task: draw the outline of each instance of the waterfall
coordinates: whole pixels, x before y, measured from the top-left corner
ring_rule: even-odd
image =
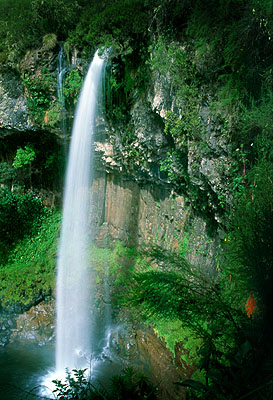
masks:
[[[89,246],[88,239],[90,235],[88,223],[88,216],[90,212],[90,187],[92,156],[92,137],[94,133],[96,117],[97,102],[104,64],[104,59],[99,57],[96,53],[87,73],[82,89],[76,111],[71,140],[65,186],[63,209],[63,218],[57,265],[57,294],[56,371],[63,372],[66,368],[70,369],[88,367],[91,358],[92,348],[92,334],[95,328],[92,324],[92,271],[88,257]]]
[[[60,106],[61,124],[61,130],[62,134],[66,137],[67,130],[66,125],[66,118],[65,105],[64,88],[64,84],[66,71],[67,71],[65,66],[63,64],[64,54],[64,50],[63,45],[61,45],[58,57],[58,68],[57,85],[58,101]],[[65,142],[66,144],[66,139]]]
[[[58,77],[57,81],[58,87],[58,98],[59,102],[63,107],[64,105],[64,79],[66,71],[66,69],[63,65],[64,50],[62,45],[58,56]]]

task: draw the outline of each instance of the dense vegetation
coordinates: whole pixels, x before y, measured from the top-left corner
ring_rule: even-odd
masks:
[[[73,370],[73,372],[68,372],[65,382],[59,380],[53,381],[56,385],[56,389],[54,390],[56,399],[72,399],[109,400],[126,400],[124,399],[140,400],[145,399],[156,400],[157,396],[157,389],[144,374],[140,373],[129,367],[122,372],[124,373],[112,376],[110,388],[106,388],[101,384],[94,385],[85,375],[86,370]]]
[[[272,120],[273,98],[273,13],[271,0],[193,0],[105,0],[100,2],[83,0],[13,0],[0,0],[0,68],[10,68],[21,75],[20,62],[27,52],[42,46],[53,51],[58,41],[63,41],[69,59],[76,47],[80,56],[89,60],[97,47],[112,47],[111,64],[106,89],[107,116],[114,124],[126,121],[128,132],[122,143],[126,149],[132,150],[135,137],[130,128],[130,108],[136,96],[143,97],[154,73],[169,76],[175,107],[169,109],[164,119],[164,131],[170,144],[170,151],[160,165],[176,191],[185,195],[194,211],[215,222],[215,215],[220,215],[221,227],[224,236],[218,255],[218,271],[213,279],[206,277],[200,268],[188,264],[182,255],[167,252],[159,247],[146,250],[142,255],[126,254],[134,259],[134,268],[120,270],[121,262],[110,263],[114,300],[118,306],[129,307],[134,316],[154,325],[160,335],[167,337],[168,347],[190,335],[196,363],[201,371],[201,381],[194,380],[177,383],[189,387],[188,398],[217,399],[221,400],[272,399],[272,309],[273,155],[272,150],[273,128]],[[7,302],[13,300],[25,301],[32,296],[31,291],[51,289],[54,267],[55,243],[60,217],[45,209],[35,190],[33,167],[39,168],[38,147],[34,145],[18,146],[12,165],[1,162],[0,225],[1,289]],[[215,195],[208,186],[205,192],[192,182],[188,169],[188,147],[193,141],[201,154],[211,155],[211,149],[204,147],[204,124],[200,118],[200,104],[209,104],[211,118],[225,136],[230,146],[231,167],[227,174],[226,190]],[[22,80],[29,95],[29,106],[38,124],[44,123],[46,111],[55,94],[51,92],[52,78],[48,69],[43,69],[41,79],[34,80],[24,73]],[[72,70],[68,76],[66,86],[66,106],[72,107],[78,94],[82,76],[78,70]],[[42,159],[45,172],[59,160],[57,149]],[[122,284],[129,290],[120,297],[114,289]],[[142,151],[134,150],[132,157],[144,162]],[[21,291],[18,291],[15,275],[20,281]],[[170,326],[175,328],[171,336],[167,330]],[[60,396],[66,394],[60,384]],[[159,263],[161,268],[153,267]]]

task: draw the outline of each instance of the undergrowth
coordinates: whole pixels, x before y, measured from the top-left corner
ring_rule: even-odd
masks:
[[[142,373],[128,366],[121,374],[112,376],[110,383],[107,388],[102,384],[92,382],[86,375],[86,370],[77,370],[67,371],[67,373],[65,381],[55,380],[56,389],[54,391],[55,398],[59,400],[67,399],[72,400],[139,400],[148,399],[153,400],[157,399],[157,388],[152,383],[149,378]]]
[[[36,296],[39,296],[53,289],[55,285],[55,273],[57,242],[61,219],[61,214],[57,211],[48,211],[46,215],[42,219],[40,227],[35,235],[25,236],[8,255],[7,263],[0,266],[0,289],[1,303],[5,305],[18,302],[24,304],[28,304],[35,301]]]

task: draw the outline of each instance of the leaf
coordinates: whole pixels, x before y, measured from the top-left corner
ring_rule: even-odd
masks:
[[[255,299],[253,294],[251,292],[248,299],[248,300],[246,304],[246,309],[248,318],[250,318],[253,313],[254,313],[255,305]]]
[[[241,346],[241,349],[240,347],[242,357],[245,358],[248,354],[252,348],[252,347],[249,341],[245,341]]]
[[[207,374],[207,378],[211,379],[215,382],[220,382],[223,377],[222,376],[221,372],[219,370],[215,369],[209,369]]]
[[[195,390],[200,391],[207,391],[208,388],[202,383],[198,381],[189,379],[190,380],[185,380],[181,382],[175,382],[176,385],[184,386],[185,387],[189,387]]]

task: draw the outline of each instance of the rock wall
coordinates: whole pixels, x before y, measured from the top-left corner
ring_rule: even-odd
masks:
[[[201,214],[197,216],[188,200],[180,194],[179,188],[168,179],[168,173],[160,167],[172,145],[164,132],[164,118],[168,110],[176,110],[178,114],[182,112],[176,104],[169,75],[163,76],[155,72],[151,77],[149,88],[143,96],[136,93],[130,109],[130,120],[128,124],[111,122],[102,117],[98,123],[98,129],[94,141],[95,158],[97,166],[93,186],[94,190],[93,201],[95,213],[89,217],[96,222],[96,237],[130,242],[136,244],[152,241],[169,248],[187,247],[187,255],[190,261],[211,264],[213,260],[213,253],[218,240],[216,231],[209,230],[208,222]],[[213,210],[213,204],[219,193],[223,197],[226,192],[229,149],[225,137],[210,114],[208,105],[201,105],[200,116],[205,127],[202,138],[203,146],[201,150],[200,143],[190,140],[187,145],[188,173],[192,184],[202,193],[207,193],[208,202]],[[5,134],[13,135],[7,146],[12,147],[11,142],[22,145],[24,136],[27,143],[35,138],[36,144],[40,139],[40,148],[49,147],[44,138],[56,135],[60,141],[60,132],[54,128],[33,125],[27,107],[27,103],[19,76],[10,71],[1,71],[0,76],[0,133],[1,143],[5,142]],[[47,52],[42,49],[28,53],[21,63],[21,69],[35,75],[35,68],[39,71],[44,61],[53,76],[57,74],[56,52],[51,51]],[[15,131],[21,132],[21,140],[16,139]],[[10,156],[14,156],[15,148]],[[211,239],[215,239],[213,245]],[[205,257],[201,257],[202,251]]]
[[[112,347],[117,356],[126,363],[144,372],[158,388],[158,400],[172,400],[185,399],[186,389],[174,384],[174,382],[178,382],[190,378],[197,368],[193,363],[182,361],[181,356],[188,353],[184,346],[184,342],[178,343],[174,349],[174,353],[167,349],[164,339],[160,339],[155,333],[151,326],[140,326],[136,327],[130,327],[125,330],[121,328],[113,332],[112,339]]]
[[[212,273],[215,266],[215,254],[219,239],[214,230],[212,236],[209,230],[211,225],[200,217],[194,215],[191,211],[183,196],[179,196],[171,189],[151,183],[139,183],[125,179],[121,174],[109,174],[101,172],[97,172],[94,178],[92,188],[93,197],[92,206],[93,212],[90,216],[95,227],[94,237],[98,245],[104,245],[118,240],[132,246],[155,244],[171,250],[179,252],[193,264],[207,266]]]
[[[10,341],[26,341],[29,343],[33,343],[43,345],[51,341],[55,336],[55,301],[51,300],[49,301],[41,303],[32,307],[27,311],[19,315],[16,319],[16,325],[13,327],[10,338]]]
[[[0,71],[0,126],[1,136],[7,135],[11,132],[16,131],[17,133],[26,131],[33,130],[33,126],[31,121],[29,115],[26,98],[24,97],[22,85],[19,76],[15,73],[11,71]]]

